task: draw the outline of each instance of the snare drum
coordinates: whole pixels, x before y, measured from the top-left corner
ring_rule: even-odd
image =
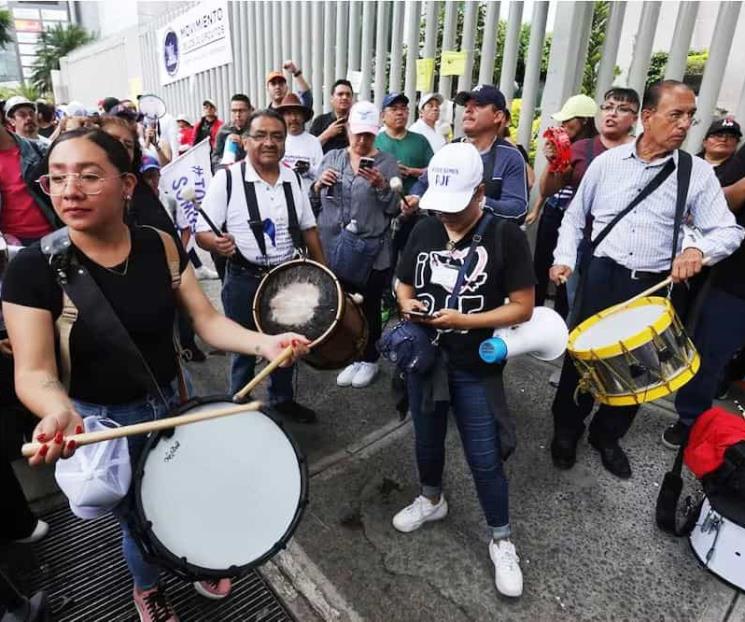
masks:
[[[611,307],[592,316],[577,326],[570,334],[567,348],[579,372],[581,389],[589,390],[599,402],[615,406],[636,405],[661,398],[677,390],[689,381],[698,370],[700,363],[699,356],[687,335],[669,300],[658,297],[645,297],[621,308]]]
[[[238,414],[181,426],[149,438],[141,457],[134,481],[135,513],[135,533],[141,547],[149,559],[190,580],[239,576],[270,558],[283,548],[296,529],[307,501],[307,467],[294,442],[274,420],[262,412],[248,410]],[[236,405],[222,397],[197,399],[185,405],[177,415]]]
[[[317,369],[339,369],[362,357],[368,338],[368,326],[362,311],[342,289],[339,281],[331,271],[319,263],[306,259],[299,259],[284,263],[270,271],[261,282],[253,301],[253,315],[258,330],[268,334],[294,332],[304,335],[311,340],[311,352],[302,359]]]

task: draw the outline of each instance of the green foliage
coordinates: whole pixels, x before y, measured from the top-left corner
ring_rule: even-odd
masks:
[[[44,94],[50,94],[52,90],[51,71],[59,69],[59,59],[70,53],[77,48],[93,41],[95,36],[76,24],[63,25],[59,24],[42,32],[39,39],[39,47],[33,73],[31,78],[32,84]]]
[[[589,96],[594,97],[597,84],[597,79],[599,64],[601,59],[607,30],[610,7],[610,2],[606,1],[596,1],[594,4],[592,23],[588,44],[587,58],[585,64],[581,86],[581,93]]]
[[[5,47],[9,43],[13,41],[11,34],[11,27],[12,17],[10,12],[6,9],[0,9],[0,49]]]
[[[27,84],[23,84],[14,88],[4,87],[0,87],[0,99],[5,100],[13,96],[20,95],[31,101],[35,101],[41,98],[41,94],[38,89],[31,85]]]
[[[687,64],[685,74],[686,79],[702,76],[708,59],[708,50],[689,50],[687,58]],[[668,52],[658,51],[652,54],[646,82],[646,87],[664,78],[666,68],[669,56]]]

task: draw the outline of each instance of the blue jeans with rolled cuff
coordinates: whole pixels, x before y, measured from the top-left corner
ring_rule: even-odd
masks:
[[[221,294],[225,315],[245,328],[252,330],[256,330],[252,309],[254,299],[262,278],[252,273],[245,268],[230,261],[227,265],[224,282]],[[279,368],[271,374],[269,390],[270,404],[275,404],[290,400],[294,398],[293,383],[294,366]],[[230,377],[230,393],[234,394],[239,391],[253,378],[257,357],[240,354],[233,354],[232,359]]]
[[[421,409],[422,399],[421,379],[415,374],[408,374],[407,381],[409,400],[415,431],[415,448],[421,486],[423,495],[430,497],[438,496],[442,489],[442,479],[445,461],[445,446],[448,410],[452,406],[464,450],[474,481],[478,497],[492,538],[496,540],[510,537],[511,532],[509,520],[508,483],[504,472],[500,449],[500,440],[496,417],[488,400],[485,387],[480,377],[467,371],[448,370],[450,403],[440,401],[435,403],[434,413],[423,413]]]
[[[74,400],[75,409],[83,418],[94,416],[110,419],[123,426],[167,417],[170,409],[178,406],[178,394],[174,380],[174,385],[161,388],[169,407],[158,397],[147,396],[144,400],[118,405],[100,405]],[[160,576],[159,568],[145,560],[141,550],[132,534],[134,511],[133,489],[131,489],[114,511],[122,531],[122,551],[135,585],[140,590],[150,589],[158,584]],[[147,440],[147,435],[128,436],[129,451],[133,475]]]

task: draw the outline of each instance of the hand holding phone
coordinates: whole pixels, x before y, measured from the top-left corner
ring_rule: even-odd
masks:
[[[359,164],[359,168],[364,169],[370,169],[374,167],[374,159],[369,157],[361,157],[360,160]]]

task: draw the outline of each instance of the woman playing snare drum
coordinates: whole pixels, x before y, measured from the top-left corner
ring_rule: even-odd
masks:
[[[192,319],[196,332],[214,348],[274,358],[288,345],[296,345],[296,356],[307,352],[307,339],[291,333],[271,337],[247,330],[216,312],[201,290],[182,248],[178,247],[180,282],[174,292],[172,276],[166,261],[166,246],[156,229],[126,226],[122,218],[136,183],[128,155],[119,141],[100,130],[80,129],[62,134],[52,145],[48,153],[49,174],[39,179],[42,189],[51,196],[56,213],[67,226],[71,243],[70,262],[77,262],[88,271],[147,362],[160,388],[160,396],[146,394],[132,377],[124,356],[101,348],[86,320],[95,326],[95,320],[81,316],[74,324],[70,338],[71,377],[68,391],[60,384],[55,356],[56,341],[54,323],[62,311],[62,290],[39,243],[26,249],[8,266],[3,289],[3,311],[14,351],[16,388],[21,401],[40,418],[33,437],[44,445],[29,461],[32,465],[51,463],[74,453],[74,443],[64,437],[83,430],[83,417],[94,415],[110,418],[123,425],[166,416],[169,404],[176,404],[177,362],[171,335],[177,303]],[[172,621],[178,619],[159,585],[159,570],[145,561],[130,533],[130,506],[126,497],[115,512],[122,526],[124,555],[134,580],[134,601],[141,621]],[[228,595],[229,579],[195,583],[198,592],[213,599]],[[141,436],[130,440],[130,457],[134,463],[145,441]]]

